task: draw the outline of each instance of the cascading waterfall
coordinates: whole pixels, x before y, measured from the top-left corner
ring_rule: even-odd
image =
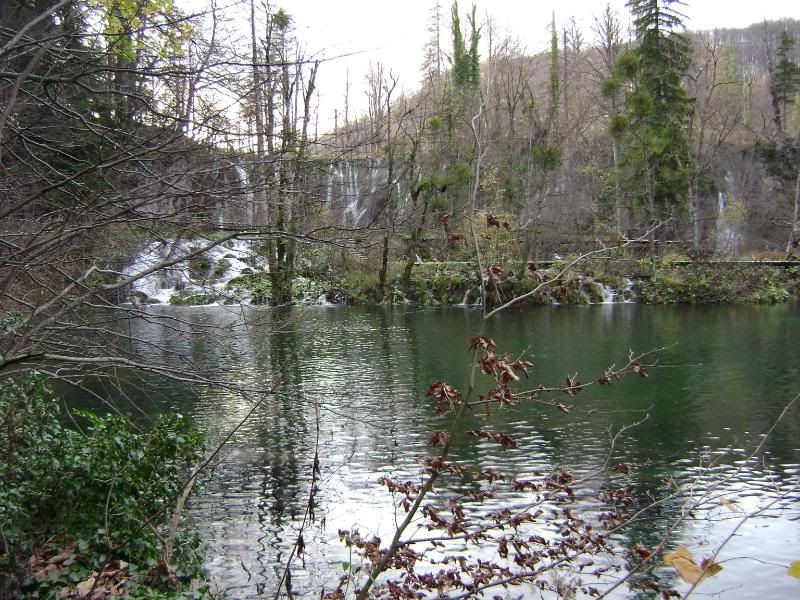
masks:
[[[230,170],[233,174],[234,184],[228,198],[219,202],[217,213],[217,226],[221,229],[231,225],[253,225],[255,221],[255,195],[245,166],[239,162],[230,161]]]
[[[617,296],[615,289],[606,285],[602,283],[598,283],[601,292],[602,298],[602,304],[614,304]]]
[[[718,195],[717,210],[717,251],[722,254],[734,257],[738,256],[738,252],[743,236],[737,223],[731,217],[729,213],[729,197],[726,192],[720,191]]]
[[[361,215],[358,207],[360,197],[358,183],[358,170],[352,163],[348,162],[347,164],[346,198],[346,202],[345,215],[349,224],[358,225]]]
[[[332,164],[327,173],[326,198],[328,209],[340,215],[339,219],[343,225],[352,227],[364,225],[367,218],[379,212],[380,204],[384,199],[380,191],[387,175],[386,168],[374,161],[343,160]]]
[[[327,208],[337,217],[340,224],[350,227],[365,226],[368,220],[380,213],[386,200],[387,168],[380,160],[346,159],[332,162],[318,183],[320,189],[324,189],[324,197]],[[233,190],[230,199],[220,203],[217,215],[217,226],[221,228],[227,225],[252,225],[258,217],[254,190],[248,173],[247,164],[244,159],[234,159],[229,162]],[[399,181],[393,183],[398,210],[404,211],[410,196],[403,183]]]
[[[254,196],[246,170],[241,164],[234,163],[233,167],[238,179],[243,205],[243,211],[245,218],[245,225],[252,225],[254,222]]]
[[[156,271],[138,279],[131,284],[130,298],[149,303],[168,303],[176,297],[186,297],[194,295],[202,295],[224,301],[229,282],[243,274],[245,269],[267,271],[266,261],[255,253],[251,241],[231,240],[209,250],[202,255],[202,259],[192,269],[192,261],[199,258],[188,258],[203,242],[187,240],[163,240],[149,243],[123,272],[125,276],[135,276],[163,262],[188,257],[170,267]]]
[[[635,302],[633,289],[634,285],[633,279],[623,278],[624,287],[621,290],[604,284],[600,282],[595,282],[599,289],[603,300],[598,304],[608,304],[631,303]]]

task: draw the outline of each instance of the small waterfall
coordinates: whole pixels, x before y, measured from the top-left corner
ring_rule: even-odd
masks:
[[[720,191],[718,195],[717,210],[717,251],[723,254],[734,257],[738,256],[740,245],[743,237],[735,216],[730,214],[730,204],[736,203],[735,199],[730,199],[726,192]]]
[[[333,198],[333,191],[334,183],[338,175],[337,166],[332,164],[328,172],[327,183],[326,205],[330,208]]]
[[[209,250],[201,256],[189,258],[174,265],[139,278],[131,284],[130,296],[147,303],[168,303],[176,297],[204,296],[206,300],[216,298],[218,303],[223,303],[229,292],[227,285],[233,279],[242,275],[246,269],[266,271],[266,261],[255,253],[248,241],[232,240]],[[164,240],[149,243],[123,272],[126,277],[135,276],[165,261],[186,257],[194,252],[203,242],[184,240]],[[199,261],[193,268],[192,261]]]
[[[352,163],[348,162],[346,166],[346,177],[345,186],[346,204],[344,213],[349,224],[357,225],[360,217],[358,207],[359,199],[358,176],[358,170]]]
[[[622,295],[623,301],[625,303],[634,303],[635,301],[634,283],[632,279],[628,278],[624,278],[625,287],[624,287]]]
[[[599,304],[635,303],[634,284],[633,279],[627,278],[623,278],[623,286],[621,289],[609,286],[599,282],[593,282],[599,289],[603,301],[597,303]]]
[[[351,159],[338,161],[331,164],[327,174],[327,180],[322,184],[326,186],[326,199],[329,209],[337,215],[341,224],[352,227],[366,224],[365,220],[373,218],[380,214],[386,201],[388,169],[380,161]],[[391,182],[396,205],[401,213],[409,202],[410,195],[402,181]]]
[[[369,168],[370,182],[369,193],[371,195],[375,193],[377,189],[377,183],[378,169],[371,162]]]
[[[469,306],[469,302],[470,290],[467,290],[465,293],[462,302],[457,306]]]
[[[616,302],[617,293],[615,289],[606,285],[602,283],[598,282],[597,284],[600,290],[602,297],[602,304],[612,304]]]
[[[239,197],[241,198],[242,206],[241,212],[245,222],[240,224],[250,225],[254,224],[254,216],[255,212],[254,199],[254,194],[250,184],[246,169],[239,163],[231,163],[237,178]]]

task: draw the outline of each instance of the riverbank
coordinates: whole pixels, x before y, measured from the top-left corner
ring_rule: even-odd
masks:
[[[558,276],[568,262],[562,260],[549,263],[547,267],[533,270],[528,264],[512,264],[494,268],[484,280],[488,305],[496,306],[533,291],[542,283],[547,284],[525,300],[523,304],[534,305],[558,304],[575,305],[626,302],[650,304],[683,304],[780,303],[800,300],[800,264],[779,266],[770,263],[719,261],[707,262],[664,262],[657,268],[657,277],[654,281],[645,275],[646,268],[637,261],[589,261]],[[299,304],[322,304],[326,303],[358,305],[388,304],[441,305],[472,305],[480,303],[480,284],[474,265],[461,262],[432,262],[414,265],[409,284],[404,286],[399,268],[388,279],[382,296],[377,271],[356,271],[320,280],[303,276],[295,280],[295,302]],[[266,274],[254,274],[233,281],[230,286],[238,298],[254,297],[258,303],[268,303],[270,282]]]
[[[621,302],[656,304],[776,303],[800,300],[800,261],[738,260],[714,260],[694,261],[680,255],[665,255],[656,263],[656,277],[651,280],[649,264],[641,258],[619,255],[580,261],[576,266],[567,269],[573,260],[569,257],[531,263],[507,261],[490,266],[483,275],[487,304],[496,307],[514,298],[530,294],[523,303],[580,305]],[[378,271],[365,260],[341,264],[313,255],[300,257],[292,291],[292,304],[336,304],[359,305],[391,304],[436,305],[473,305],[481,302],[480,280],[474,263],[466,261],[418,261],[409,269],[406,262],[389,262],[385,284],[381,288]],[[131,273],[139,272],[174,252],[187,253],[186,265],[151,274],[133,284],[127,298],[134,302],[191,306],[218,304],[248,304],[269,305],[272,301],[272,283],[266,258],[258,245],[242,241],[231,241],[199,256],[194,254],[193,242],[186,241],[167,248],[155,243],[148,246],[130,265]]]

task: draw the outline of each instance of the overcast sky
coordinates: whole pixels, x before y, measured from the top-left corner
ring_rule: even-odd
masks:
[[[410,92],[418,88],[424,46],[429,37],[427,30],[435,0],[269,0],[273,7],[282,7],[292,16],[298,36],[306,46],[307,54],[328,59],[320,68],[317,84],[320,95],[320,128],[332,123],[334,109],[343,110],[346,78],[350,79],[350,106],[363,111],[365,105],[364,79],[370,64],[380,61],[397,76],[403,89]],[[490,14],[500,32],[507,32],[531,53],[545,51],[549,45],[549,26],[554,10],[557,26],[561,27],[573,17],[583,30],[586,42],[591,44],[593,19],[605,9],[605,0],[476,0],[477,13],[481,18]],[[689,0],[681,10],[686,16],[686,27],[695,30],[742,27],[767,19],[771,20],[789,17],[800,19],[800,3],[796,0]],[[444,15],[444,48],[450,52],[449,22],[450,0],[440,0]],[[609,4],[627,24],[629,14],[624,0],[610,0]],[[459,0],[462,21],[473,3],[468,0]],[[250,11],[242,10],[240,18],[247,19]],[[187,0],[196,6],[204,0]]]

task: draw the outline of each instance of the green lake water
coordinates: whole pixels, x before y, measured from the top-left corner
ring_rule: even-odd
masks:
[[[457,437],[451,460],[470,468],[492,468],[517,476],[565,468],[581,476],[601,468],[608,454],[610,433],[643,419],[617,440],[611,462],[631,465],[631,476],[606,470],[580,488],[586,499],[602,485],[631,485],[642,504],[663,499],[678,485],[692,485],[696,498],[714,484],[713,500],[679,522],[686,501],[665,501],[634,526],[614,538],[621,549],[639,542],[652,548],[674,524],[670,549],[681,542],[698,557],[708,556],[739,526],[717,557],[725,570],[697,588],[701,598],[800,598],[800,581],[786,575],[786,565],[800,558],[800,408],[796,407],[774,428],[754,462],[743,461],[800,389],[800,308],[796,306],[669,307],[615,304],[584,307],[536,307],[506,314],[484,325],[483,333],[494,338],[500,351],[532,361],[530,386],[561,385],[568,375],[588,382],[611,365],[623,366],[631,353],[653,352],[642,362],[656,362],[646,378],[632,376],[611,386],[594,386],[573,399],[561,394],[554,399],[597,411],[590,417],[528,402],[493,412],[488,418],[478,410],[464,426],[505,431],[520,445],[504,452],[498,445],[465,436]],[[318,598],[320,589],[332,590],[345,562],[356,562],[339,540],[338,530],[358,527],[364,535],[377,533],[387,540],[396,518],[392,496],[376,482],[383,475],[416,482],[431,433],[446,427],[446,417],[437,417],[424,391],[437,379],[465,389],[469,373],[468,340],[482,327],[478,310],[458,307],[426,309],[394,308],[311,307],[283,312],[266,308],[150,308],[152,315],[171,318],[172,328],[165,330],[142,318],[128,323],[135,351],[169,364],[194,363],[212,378],[232,377],[242,384],[260,385],[279,380],[278,394],[265,400],[221,452],[186,511],[207,544],[207,567],[215,586],[235,599],[272,593],[305,510],[316,439],[321,467],[315,522],[305,531],[306,556],[292,567],[294,589],[301,595]],[[145,412],[175,410],[191,416],[214,444],[233,428],[252,407],[254,398],[176,385],[155,392],[128,390],[132,400]],[[478,512],[525,505],[522,495],[509,492],[474,510]],[[718,501],[721,495],[749,513],[769,505],[769,509],[741,525],[742,514],[729,511]],[[223,328],[225,336],[183,337],[181,331],[207,331]],[[512,588],[510,596],[539,597],[538,591]],[[681,591],[689,588],[666,569],[661,570]],[[587,512],[603,510],[588,499],[582,503]],[[622,585],[613,597],[636,596]],[[441,484],[436,497],[447,498],[448,484]]]

